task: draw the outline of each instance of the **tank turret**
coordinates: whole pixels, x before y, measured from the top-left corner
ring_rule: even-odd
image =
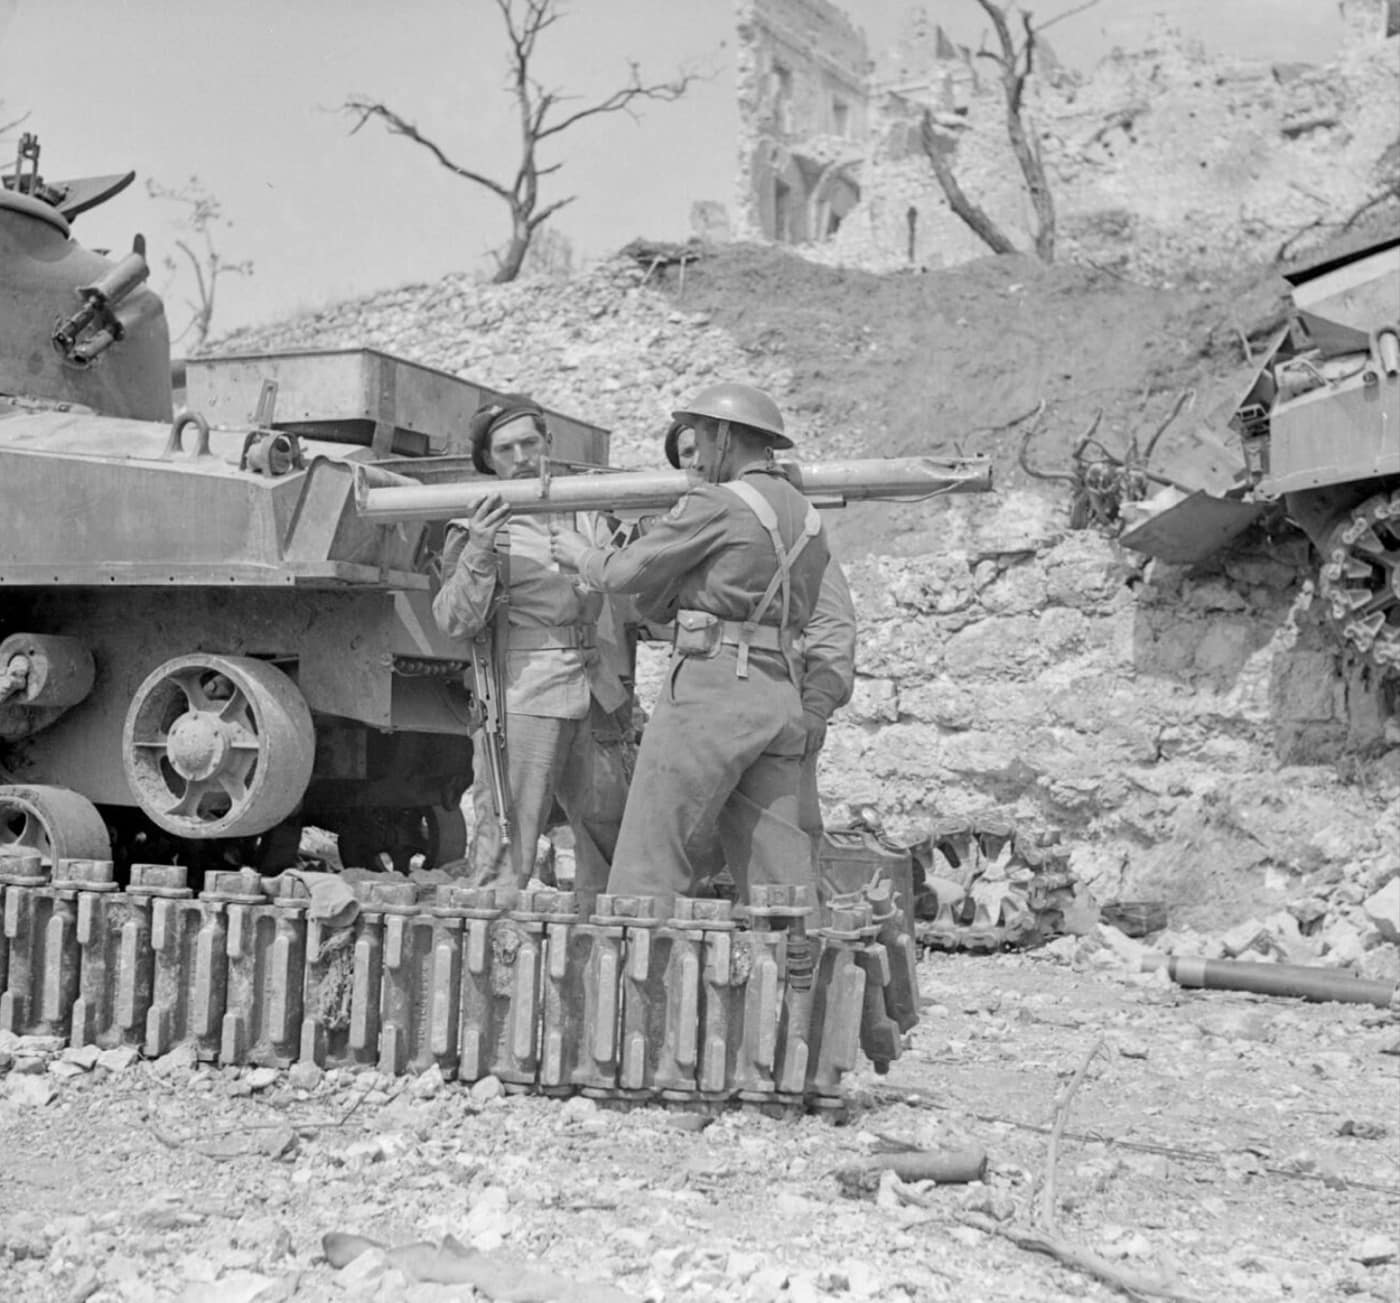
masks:
[[[21,140],[15,166],[0,188],[0,397],[82,406],[97,414],[146,420],[169,420],[171,415],[170,342],[161,298],[143,284],[149,275],[142,237],[137,237],[132,251],[115,262],[78,244],[71,236],[71,219],[127,187],[135,173],[49,184],[38,173],[39,142],[27,133]]]

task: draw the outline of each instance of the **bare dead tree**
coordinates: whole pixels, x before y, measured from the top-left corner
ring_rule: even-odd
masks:
[[[174,243],[193,275],[194,296],[185,300],[191,314],[190,320],[174,338],[176,342],[192,336],[192,351],[198,351],[208,340],[215,310],[218,282],[225,275],[251,276],[254,270],[253,261],[228,262],[224,259],[214,242],[218,228],[231,228],[234,223],[224,218],[220,201],[208,193],[197,176],[193,174],[183,186],[176,188],[163,186],[153,180],[147,180],[147,191],[151,198],[180,205],[187,211],[178,224],[188,234],[188,238],[177,238]],[[167,255],[162,262],[172,277],[178,275],[182,265],[173,255]]]
[[[542,225],[578,196],[570,195],[541,204],[540,181],[562,169],[562,163],[540,164],[538,149],[586,119],[619,112],[636,118],[634,105],[643,100],[673,102],[681,97],[698,75],[680,73],[673,82],[644,82],[639,65],[631,61],[628,84],[595,102],[569,111],[562,107],[577,98],[544,88],[531,71],[539,37],[564,16],[560,0],[494,0],[505,24],[510,47],[507,88],[514,98],[519,112],[521,155],[513,180],[507,184],[452,159],[433,138],[384,103],[362,96],[348,97],[341,109],[356,119],[351,135],[377,117],[391,134],[402,136],[427,150],[443,168],[464,180],[484,188],[508,205],[512,233],[503,253],[494,254],[498,267],[492,281],[503,284],[517,278],[532,240]]]
[[[979,48],[976,56],[991,61],[997,68],[1005,103],[1007,136],[1023,178],[1035,217],[1034,246],[1036,255],[1046,263],[1054,260],[1056,220],[1053,198],[1038,143],[1027,119],[1024,103],[1025,84],[1034,73],[1038,34],[1059,21],[1093,6],[1098,0],[1087,0],[1036,26],[1029,11],[1019,13],[1024,36],[1018,42],[1008,17],[1012,9],[993,0],[975,0],[991,22],[996,36],[997,49]],[[970,200],[957,181],[948,153],[940,147],[931,113],[925,112],[921,126],[922,144],[951,209],[996,253],[1016,252],[1014,244],[982,208]]]
[[[1015,245],[987,213],[966,195],[957,179],[945,147],[938,137],[931,112],[925,109],[921,122],[921,143],[950,208],[994,253],[1004,254],[1017,252]]]

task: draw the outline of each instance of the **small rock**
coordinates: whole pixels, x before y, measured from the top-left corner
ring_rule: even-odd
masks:
[[[676,1130],[699,1133],[704,1130],[714,1121],[713,1117],[698,1113],[676,1113],[668,1115],[667,1125]]]
[[[1117,1039],[1117,1052],[1124,1058],[1139,1060],[1146,1060],[1149,1055],[1149,1047],[1146,1041],[1134,1038],[1125,1037]]]
[[[765,1267],[758,1270],[748,1279],[745,1297],[755,1303],[770,1303],[781,1298],[788,1279],[787,1271],[778,1267]]]
[[[567,1100],[560,1109],[561,1116],[568,1120],[578,1120],[592,1117],[598,1113],[598,1107],[594,1100],[586,1096],[576,1095]]]
[[[43,1075],[47,1070],[48,1062],[46,1058],[40,1055],[20,1054],[15,1057],[12,1072],[17,1075]]]
[[[61,1061],[74,1064],[84,1070],[90,1070],[95,1067],[101,1058],[102,1052],[98,1046],[91,1044],[75,1047],[71,1046],[63,1050],[60,1056]]]
[[[7,1078],[6,1094],[8,1099],[22,1108],[42,1108],[57,1096],[57,1089],[51,1081],[46,1078],[27,1074],[18,1075],[12,1074]]]
[[[335,1278],[337,1284],[347,1291],[354,1291],[383,1276],[389,1264],[383,1251],[376,1248],[360,1254],[339,1270]]]
[[[854,1298],[867,1299],[877,1297],[882,1289],[882,1283],[879,1276],[869,1265],[862,1261],[848,1258],[840,1264],[841,1273],[846,1278],[848,1290]]]
[[[309,1091],[314,1091],[321,1083],[325,1075],[322,1069],[315,1062],[305,1061],[299,1061],[288,1070],[288,1084],[294,1089]]]
[[[417,1099],[433,1099],[441,1092],[446,1083],[439,1066],[435,1062],[412,1081],[411,1092]]]
[[[0,1049],[0,1074],[10,1070],[14,1063],[14,1055],[9,1049]]]
[[[730,1279],[739,1282],[747,1281],[760,1270],[763,1260],[759,1254],[731,1251],[727,1256],[725,1262],[725,1274]]]
[[[652,1253],[649,1260],[650,1271],[658,1277],[664,1279],[673,1275],[689,1261],[693,1252],[688,1246],[674,1246],[656,1250]]]
[[[59,1080],[84,1076],[86,1071],[83,1067],[78,1064],[62,1060],[56,1060],[48,1064],[48,1074]]]
[[[98,1066],[113,1074],[119,1074],[127,1070],[137,1061],[139,1055],[136,1047],[124,1045],[102,1051],[99,1055],[97,1061]]]
[[[17,1054],[32,1054],[52,1057],[60,1053],[65,1046],[65,1038],[57,1036],[35,1034],[21,1036],[15,1048]]]
[[[198,1058],[196,1048],[190,1043],[181,1043],[155,1061],[153,1067],[158,1074],[164,1076],[174,1076],[193,1071],[198,1067]]]
[[[1400,877],[1396,877],[1365,900],[1362,907],[1364,913],[1385,939],[1391,942],[1400,942]]]
[[[273,1277],[247,1270],[236,1270],[222,1276],[212,1283],[195,1282],[182,1295],[182,1303],[254,1303],[269,1296],[270,1287],[276,1284]]]
[[[248,1072],[243,1079],[249,1088],[254,1092],[266,1089],[276,1084],[278,1074],[276,1068],[266,1067],[257,1067]]]
[[[1342,1121],[1337,1130],[1338,1136],[1351,1136],[1359,1139],[1372,1140],[1383,1139],[1388,1133],[1388,1128],[1383,1124],[1372,1120],[1348,1118]]]
[[[477,1102],[485,1102],[499,1097],[504,1094],[504,1085],[496,1076],[487,1076],[474,1083],[470,1089],[470,1097]]]
[[[1265,950],[1268,942],[1268,930],[1258,919],[1251,919],[1225,932],[1220,939],[1226,955],[1233,958],[1252,950]]]
[[[1323,930],[1319,937],[1323,947],[1324,961],[1327,965],[1344,966],[1353,964],[1360,960],[1366,948],[1361,931],[1343,918],[1337,918]]]
[[[1349,1258],[1360,1263],[1364,1266],[1377,1266],[1391,1261],[1397,1257],[1397,1244],[1393,1238],[1382,1234],[1369,1236],[1347,1254]]]

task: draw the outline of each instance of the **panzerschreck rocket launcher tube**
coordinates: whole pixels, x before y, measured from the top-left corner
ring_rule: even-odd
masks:
[[[705,482],[696,472],[669,470],[625,471],[552,476],[547,465],[542,476],[508,481],[476,477],[426,483],[380,466],[360,466],[355,470],[355,503],[360,518],[377,523],[448,520],[469,514],[488,494],[497,494],[518,514],[542,514],[583,511],[664,512],[686,493]],[[804,463],[782,460],[777,462],[793,484],[818,506],[840,506],[860,500],[917,501],[946,494],[988,492],[991,488],[991,464],[987,458],[944,459],[922,456],[918,457]]]

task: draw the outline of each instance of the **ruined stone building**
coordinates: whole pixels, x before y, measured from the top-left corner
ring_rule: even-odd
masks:
[[[856,175],[865,156],[870,130],[868,110],[870,68],[864,35],[828,0],[753,0],[740,8],[738,73],[741,131],[740,225],[742,232],[792,244],[830,240],[861,197]]]
[[[1278,63],[1214,56],[1164,24],[1136,50],[1116,50],[1086,75],[1067,72],[1043,37],[1037,43],[1035,73],[1026,87],[1025,109],[1056,200],[1059,249],[1114,268],[1169,278],[1223,257],[1270,257],[1289,235],[1316,222],[1344,217],[1376,191],[1381,158],[1396,139],[1400,113],[1395,0],[1340,0],[1347,36],[1330,64]],[[951,211],[931,169],[919,125],[927,110],[936,129],[930,143],[949,158],[963,188],[1022,249],[1033,245],[1033,214],[1005,133],[1005,104],[996,64],[952,40],[921,4],[908,10],[893,49],[873,56],[864,34],[832,0],[739,0],[738,86],[741,140],[735,236],[794,245],[807,257],[882,271],[956,264],[988,251]]]

